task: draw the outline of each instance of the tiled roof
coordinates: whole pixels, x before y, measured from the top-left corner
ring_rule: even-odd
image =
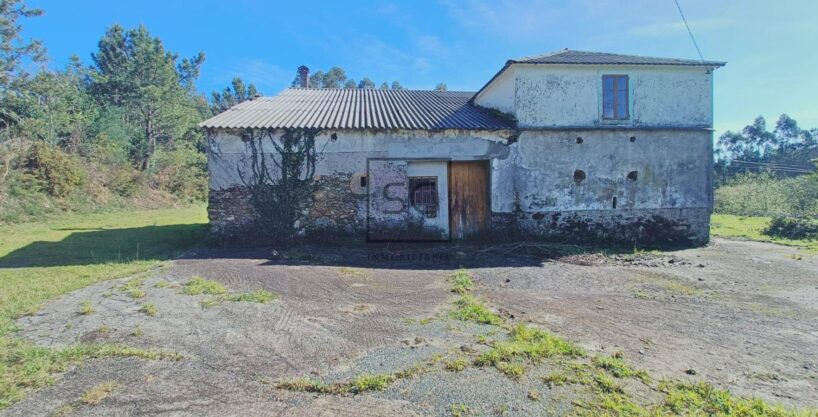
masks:
[[[536,56],[532,56],[509,60],[509,63],[554,64],[572,64],[583,65],[587,64],[608,65],[671,65],[694,66],[705,66],[720,67],[727,64],[723,62],[668,58],[650,57],[609,53],[580,51],[566,49]]]
[[[359,89],[326,89],[290,88],[273,97],[261,97],[241,103],[224,112],[201,123],[200,126],[208,128],[311,128],[334,129],[397,129],[420,130],[461,129],[482,130],[506,130],[514,127],[469,103],[474,92],[399,90]]]

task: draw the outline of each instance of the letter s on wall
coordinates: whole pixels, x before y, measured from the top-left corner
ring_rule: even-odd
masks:
[[[383,197],[386,201],[397,202],[401,204],[400,208],[396,210],[384,210],[383,213],[386,214],[400,214],[405,212],[406,208],[406,203],[404,199],[400,197],[393,197],[389,195],[389,189],[392,187],[402,186],[406,186],[406,182],[395,182],[386,184],[383,188]]]

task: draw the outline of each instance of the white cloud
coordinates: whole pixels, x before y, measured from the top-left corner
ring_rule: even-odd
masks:
[[[294,77],[295,73],[295,69],[286,69],[278,65],[259,59],[244,59],[228,67],[216,69],[213,76],[209,77],[213,82],[211,84],[227,86],[234,77],[239,77],[247,83],[254,83],[263,94],[268,95],[273,95],[288,86]]]
[[[515,38],[520,37],[533,37],[546,36],[554,29],[549,26],[563,15],[563,9],[552,2],[541,0],[525,0],[521,1],[501,0],[492,1],[470,0],[441,0],[441,4],[446,8],[451,18],[460,26],[499,36]]]

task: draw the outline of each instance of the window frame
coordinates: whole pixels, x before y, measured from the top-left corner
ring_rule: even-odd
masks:
[[[630,93],[629,76],[626,74],[602,74],[602,88],[601,115],[603,120],[610,121],[625,121],[630,120]],[[607,79],[612,79],[612,111],[613,117],[607,117],[605,113],[605,105],[606,91],[605,84]],[[619,83],[624,80],[625,86],[625,108],[625,115],[618,115],[619,103],[617,91],[619,86]]]
[[[428,175],[423,175],[419,176],[408,176],[409,200],[409,205],[422,213],[425,219],[435,219],[439,217],[440,207],[440,201],[439,180],[438,176]],[[426,192],[420,197],[427,197],[430,201],[416,201],[416,196],[415,192],[418,188],[431,183],[434,187],[432,192]]]

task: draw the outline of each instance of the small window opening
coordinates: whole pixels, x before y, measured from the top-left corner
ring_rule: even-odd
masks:
[[[632,171],[627,174],[627,179],[631,181],[636,181],[638,177],[638,172],[636,171]]]
[[[580,170],[576,170],[574,173],[574,181],[578,184],[580,183],[586,179],[586,174],[584,171]]]
[[[630,142],[633,143],[636,141],[636,137],[635,136],[631,136],[629,139]]]
[[[362,187],[366,187],[367,185],[367,177],[365,176],[361,176],[360,179],[360,186]]]
[[[439,206],[439,202],[437,184],[437,177],[409,177],[409,193],[410,205],[420,211],[427,218],[437,218]]]
[[[578,144],[582,144],[584,141],[582,137],[577,137],[576,139],[576,143]]]
[[[612,202],[612,208],[615,209],[616,209],[617,205],[617,197],[613,197]]]
[[[613,120],[625,120],[629,119],[629,108],[628,75],[603,75],[602,79],[603,87],[603,118]]]

